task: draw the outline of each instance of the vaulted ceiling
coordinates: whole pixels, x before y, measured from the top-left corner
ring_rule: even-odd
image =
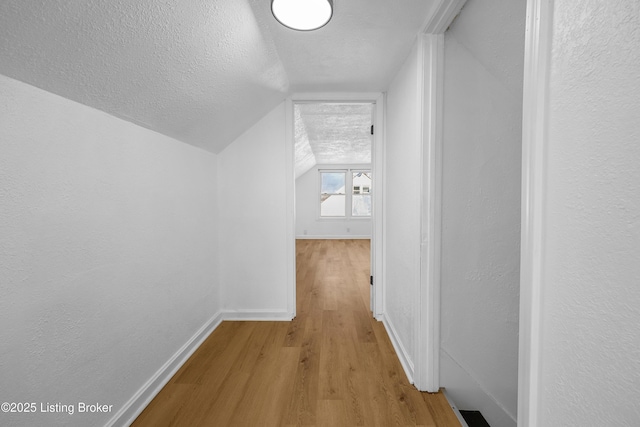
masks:
[[[367,103],[302,103],[294,105],[295,173],[296,179],[317,164],[327,165],[334,164],[371,164],[372,146],[371,126],[373,122],[373,104]]]
[[[270,13],[270,0],[38,0],[1,0],[0,5],[0,73],[213,152],[220,151],[292,92],[383,91],[407,54],[421,27],[437,0],[335,0],[334,17],[328,25],[315,32],[291,31],[276,22]]]

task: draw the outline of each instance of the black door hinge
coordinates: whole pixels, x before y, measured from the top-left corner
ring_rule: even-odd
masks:
[[[370,276],[370,285],[373,286],[373,276]]]
[[[371,135],[374,135],[374,125],[371,125]]]

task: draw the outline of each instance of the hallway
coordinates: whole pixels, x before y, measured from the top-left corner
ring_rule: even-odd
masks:
[[[133,426],[257,426],[460,426],[444,395],[420,393],[408,382],[382,324],[373,319],[369,311],[369,240],[298,240],[296,245],[297,261],[297,317],[291,322],[223,322],[170,381],[136,420]]]

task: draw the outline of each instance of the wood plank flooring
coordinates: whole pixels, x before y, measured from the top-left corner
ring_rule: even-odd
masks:
[[[369,310],[369,240],[298,240],[296,245],[297,259],[297,317],[291,322],[223,322],[192,356],[134,422],[134,427],[155,426],[397,426],[459,427],[459,422],[442,394],[421,393],[409,384],[382,324],[373,319]]]

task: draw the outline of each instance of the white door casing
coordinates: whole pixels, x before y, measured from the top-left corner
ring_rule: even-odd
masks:
[[[287,231],[287,292],[288,310],[292,318],[296,316],[295,235],[295,209],[294,134],[293,105],[297,102],[340,102],[371,103],[374,107],[374,133],[372,141],[372,161],[371,168],[373,177],[372,190],[372,205],[371,274],[373,281],[371,288],[371,305],[373,316],[377,318],[383,314],[383,294],[382,290],[383,282],[383,243],[382,210],[384,194],[383,148],[384,140],[384,98],[382,93],[300,93],[292,96],[285,101],[286,115],[286,130],[285,134],[287,179],[286,185]]]

